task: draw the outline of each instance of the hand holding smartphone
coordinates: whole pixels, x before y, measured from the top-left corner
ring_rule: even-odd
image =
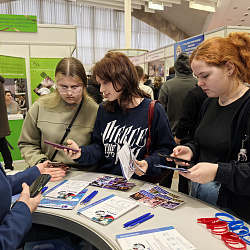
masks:
[[[194,165],[195,165],[193,161],[190,161],[175,157],[172,157],[172,156],[160,153],[157,154],[166,158],[172,159],[178,161],[186,163],[188,163],[190,167]]]
[[[78,152],[78,150],[73,149],[69,147],[59,144],[50,142],[46,140],[44,140],[44,144],[45,143],[49,145],[53,145],[52,146],[57,148],[60,149],[67,149],[68,151],[71,150],[74,152]]]
[[[47,174],[41,174],[30,186],[30,197],[32,198],[36,197],[36,196],[49,181],[51,179],[51,175]]]

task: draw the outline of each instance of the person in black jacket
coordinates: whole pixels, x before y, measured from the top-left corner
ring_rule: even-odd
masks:
[[[192,69],[198,80],[198,84],[210,98],[205,101],[202,110],[202,114],[200,123],[195,133],[193,142],[190,142],[183,146],[178,146],[174,148],[172,156],[187,160],[192,160],[199,162],[190,169],[190,173],[180,173],[192,181],[191,195],[213,205],[218,205],[223,209],[237,215],[240,218],[250,223],[250,215],[249,211],[250,203],[250,164],[249,160],[250,154],[250,144],[249,140],[250,132],[250,92],[248,83],[250,82],[250,34],[245,32],[234,32],[229,34],[226,38],[214,37],[206,40],[195,49],[190,59]],[[244,151],[245,157],[240,156]],[[180,166],[186,164],[179,162]]]
[[[3,84],[4,84],[5,80],[0,74],[0,151],[2,155],[4,161],[5,167],[5,169],[9,169],[12,170],[14,169],[13,165],[13,161],[10,150],[9,151],[8,143],[6,139],[6,136],[8,136],[11,134],[8,120],[7,110],[5,100],[5,92]]]
[[[174,138],[177,144],[178,145],[182,145],[194,139],[194,134],[198,124],[198,120],[200,112],[201,107],[204,101],[207,97],[206,93],[198,86],[196,86],[191,90],[189,91],[185,99],[183,104],[181,118],[180,118],[176,128],[176,133],[175,138]],[[188,179],[187,179],[181,175],[179,175],[178,191],[187,194],[189,194],[189,186]]]

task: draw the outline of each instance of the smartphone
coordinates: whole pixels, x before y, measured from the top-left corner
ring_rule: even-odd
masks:
[[[30,186],[30,197],[32,198],[36,197],[36,196],[49,181],[51,179],[51,175],[47,174],[41,174]]]
[[[51,145],[60,149],[64,149],[71,150],[75,152],[78,152],[78,150],[73,149],[69,147],[65,146],[55,143],[54,143],[44,140],[44,143]]]
[[[180,158],[169,156],[171,155],[161,154],[163,153],[159,153],[157,154],[166,158],[168,158],[179,161],[190,164],[191,167],[192,165],[193,167],[194,163],[195,162],[186,160]]]
[[[60,167],[64,168],[65,167],[69,167],[67,165],[62,162],[48,162],[49,165],[53,167]]]
[[[155,167],[159,167],[168,169],[176,171],[184,172],[189,173],[190,171],[184,168],[179,168],[171,167],[163,165],[157,164],[159,165],[155,165]]]

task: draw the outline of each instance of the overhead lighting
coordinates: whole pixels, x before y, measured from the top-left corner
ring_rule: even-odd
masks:
[[[190,0],[189,5],[190,8],[201,10],[209,12],[215,12],[216,8],[216,4],[215,2],[211,2],[202,0]]]
[[[148,4],[148,8],[156,10],[164,10],[164,7],[163,2],[159,1],[154,0],[156,1],[150,0],[149,0]]]

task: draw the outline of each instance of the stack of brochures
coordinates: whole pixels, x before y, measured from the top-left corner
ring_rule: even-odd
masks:
[[[121,177],[121,178],[109,176],[103,176],[98,178],[91,183],[89,184],[92,186],[98,187],[115,190],[124,190],[122,191],[128,190],[135,186],[137,184],[133,183],[128,183],[126,179]]]
[[[65,180],[60,183],[43,194],[44,197],[39,204],[39,207],[55,208],[60,209],[67,209],[65,210],[73,209],[82,198],[85,194],[87,191],[86,187],[89,185],[89,182],[83,181],[67,180]]]
[[[185,201],[179,199],[180,197],[165,190],[158,186],[156,186],[146,190],[142,190],[131,195],[130,194],[130,198],[131,198],[138,201],[139,202],[151,207],[154,208],[158,206],[165,208],[172,209],[174,209],[184,203]]]
[[[98,223],[103,225],[107,225],[109,224],[116,219],[129,211],[139,205],[137,204],[139,203],[126,199],[122,198],[112,194],[112,195],[106,197],[100,200],[89,205],[78,210],[78,215],[84,216]]]
[[[135,232],[117,235],[116,234],[116,238],[122,250],[141,249],[153,250],[157,249],[166,250],[192,250],[197,249],[193,245],[188,242],[179,232],[177,232],[175,228],[171,226],[167,227],[154,229]]]

